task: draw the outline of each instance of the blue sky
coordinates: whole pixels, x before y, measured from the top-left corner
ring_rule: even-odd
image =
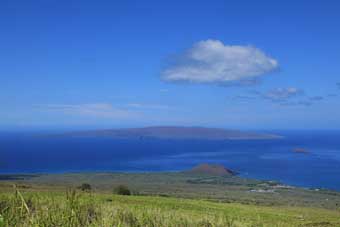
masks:
[[[340,125],[340,1],[142,1],[129,1],[39,0],[33,1],[1,0],[0,8],[0,128],[11,129],[106,128],[157,125],[194,125],[244,129],[338,129]]]

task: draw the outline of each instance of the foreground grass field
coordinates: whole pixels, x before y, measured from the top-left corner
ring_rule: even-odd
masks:
[[[129,227],[169,227],[200,226],[204,227],[253,226],[266,226],[270,227],[281,226],[340,226],[340,212],[335,210],[329,210],[313,208],[302,208],[296,207],[292,208],[276,206],[272,207],[239,204],[235,203],[221,203],[198,200],[149,196],[123,196],[101,193],[89,193],[72,190],[66,192],[38,191],[21,191],[14,190],[0,193],[0,226],[13,227],[17,226],[24,227],[32,226],[75,227],[95,226],[106,227],[112,226]]]

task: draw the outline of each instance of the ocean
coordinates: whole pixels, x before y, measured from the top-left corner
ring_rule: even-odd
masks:
[[[284,139],[268,140],[228,140],[224,141],[202,140],[139,139],[127,139],[66,137],[53,137],[37,135],[0,134],[0,174],[17,173],[53,173],[76,172],[109,172],[113,171],[136,172],[171,171],[179,171],[189,169],[200,163],[216,163],[221,164],[237,172],[243,177],[278,181],[285,184],[313,188],[323,188],[340,190],[340,131],[275,131],[274,133],[284,136]],[[297,148],[302,148],[308,152],[293,152]]]

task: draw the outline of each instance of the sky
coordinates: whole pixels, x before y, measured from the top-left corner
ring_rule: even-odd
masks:
[[[340,129],[340,2],[335,0],[325,1],[318,0],[314,1],[243,1],[211,0],[197,1],[136,1],[126,0],[122,1],[54,0],[1,0],[0,8],[0,130],[59,129],[80,129],[151,126],[156,125],[202,126],[238,129]]]

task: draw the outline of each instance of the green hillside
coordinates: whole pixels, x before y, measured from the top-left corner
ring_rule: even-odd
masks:
[[[319,227],[340,227],[340,193],[336,191],[293,187],[276,182],[247,179],[231,175],[217,176],[184,172],[186,173],[85,173],[22,175],[1,175],[0,190],[0,227],[105,227],[226,227],[230,226],[237,227],[247,226],[252,227],[300,226]],[[119,185],[126,185],[130,195],[123,196],[115,194]]]
[[[21,192],[12,190],[12,192],[1,192],[0,197],[0,226],[12,227],[17,226],[23,227],[32,226],[60,226],[64,227],[95,226],[145,227],[196,226],[208,227],[243,226],[266,226],[270,227],[281,226],[340,226],[340,211],[312,208],[305,208],[297,207],[291,208],[278,206],[272,207],[249,205],[234,203],[222,203],[200,200],[146,196],[124,196],[101,193],[89,193],[72,190],[66,192],[36,191],[27,191]]]

